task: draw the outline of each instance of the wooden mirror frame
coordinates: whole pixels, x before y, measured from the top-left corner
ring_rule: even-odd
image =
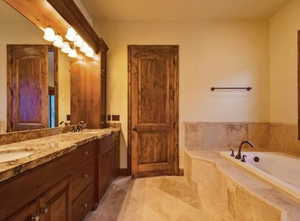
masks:
[[[104,40],[98,36],[76,4],[73,0],[10,0],[4,0],[9,4],[41,29],[49,26],[53,28],[59,35],[65,36],[69,27],[72,26],[81,36],[94,50],[96,53],[101,52],[107,53],[108,47]]]

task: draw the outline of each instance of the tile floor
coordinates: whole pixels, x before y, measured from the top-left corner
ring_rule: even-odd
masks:
[[[123,178],[120,178],[114,182],[104,198],[102,203],[97,210],[90,214],[85,221],[168,221],[203,221],[207,220],[205,215],[201,209],[201,203],[196,194],[185,182],[183,177],[160,177],[139,179],[133,180],[127,177]]]

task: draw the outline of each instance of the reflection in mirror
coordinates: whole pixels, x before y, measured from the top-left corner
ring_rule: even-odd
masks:
[[[0,133],[41,128],[54,127],[58,126],[58,122],[67,120],[70,113],[70,58],[66,55],[43,39],[43,31],[37,27],[2,0],[0,3],[0,26],[1,30],[0,41]]]

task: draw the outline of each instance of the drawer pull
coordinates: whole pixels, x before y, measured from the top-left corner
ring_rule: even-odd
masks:
[[[48,208],[44,208],[42,209],[41,210],[42,215],[43,214],[47,214],[48,212]]]
[[[88,156],[89,154],[88,150],[87,152],[86,150],[84,153],[85,156]]]
[[[85,209],[89,208],[88,207],[88,203],[85,203],[84,206]]]
[[[31,221],[39,221],[40,220],[40,216],[32,216],[31,219]]]
[[[89,175],[87,174],[83,174],[83,178],[88,179],[89,177]]]

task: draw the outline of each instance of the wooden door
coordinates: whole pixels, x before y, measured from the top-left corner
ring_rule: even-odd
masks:
[[[8,63],[7,62],[8,79],[8,131],[17,131],[31,129],[44,128],[48,127],[48,46],[42,45],[7,45]]]
[[[179,173],[178,156],[178,46],[133,46],[128,46],[129,62],[129,76],[130,80],[129,85],[129,144],[131,147],[131,169],[134,177],[158,175],[176,175]]]
[[[69,179],[65,179],[58,184],[47,192],[44,196],[41,197],[40,202],[40,220],[43,221],[66,221],[70,220],[71,209],[69,181]]]

